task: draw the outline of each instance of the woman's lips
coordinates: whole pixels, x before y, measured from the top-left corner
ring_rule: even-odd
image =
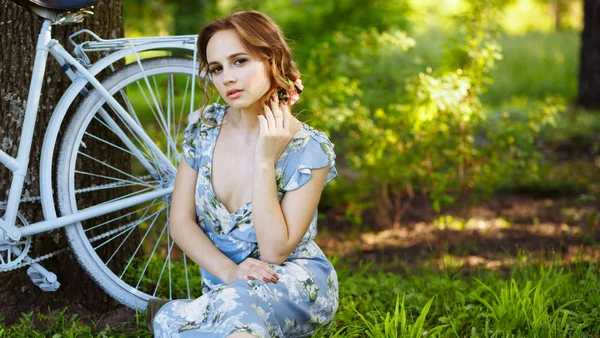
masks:
[[[228,98],[233,99],[237,98],[242,95],[243,90],[239,90],[239,91],[234,92],[228,95]]]

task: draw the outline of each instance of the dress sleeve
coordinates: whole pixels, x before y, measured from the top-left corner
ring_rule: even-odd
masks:
[[[323,187],[332,180],[338,176],[335,166],[335,158],[334,145],[323,132],[316,132],[306,144],[294,154],[289,154],[293,157],[289,159],[292,164],[285,176],[287,180],[283,189],[285,191],[292,191],[298,189],[309,181],[312,176],[312,169],[317,169],[329,167],[328,173]]]
[[[189,124],[185,130],[183,134],[182,151],[182,157],[194,170],[198,170],[200,166],[200,159],[201,153],[198,148],[199,147],[200,137],[201,124],[198,120]]]

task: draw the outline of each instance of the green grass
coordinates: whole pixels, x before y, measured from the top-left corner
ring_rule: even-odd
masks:
[[[319,332],[314,337],[556,337],[593,337],[600,334],[600,271],[598,265],[586,263],[579,259],[567,263],[560,259],[532,262],[522,255],[517,261],[530,261],[513,266],[508,270],[495,271],[484,269],[474,269],[467,271],[449,268],[442,271],[430,268],[421,268],[393,274],[378,272],[375,266],[366,264],[351,270],[343,263],[337,262],[340,285],[340,305],[333,325],[325,332]],[[126,328],[100,328],[92,324],[84,324],[79,317],[66,318],[59,312],[54,322],[45,329],[36,328],[31,322],[33,314],[24,315],[21,322],[9,327],[0,326],[0,337],[109,337],[148,336],[140,316]]]

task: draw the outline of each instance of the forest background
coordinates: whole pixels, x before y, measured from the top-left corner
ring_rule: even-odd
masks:
[[[583,0],[432,0],[362,1],[274,0],[268,1],[216,0],[181,2],[162,0],[129,0],[125,2],[125,36],[196,34],[205,23],[236,10],[255,9],[272,16],[284,31],[293,49],[306,88],[294,111],[298,118],[327,133],[335,144],[337,168],[341,175],[325,190],[321,201],[318,243],[339,267],[341,306],[335,323],[325,336],[387,337],[432,335],[451,336],[592,336],[600,334],[600,294],[596,288],[600,275],[597,264],[600,234],[600,112],[577,105],[581,39],[584,21]],[[105,318],[88,330],[98,335],[141,334],[146,331],[139,325],[114,331]],[[48,327],[46,332],[75,332],[80,329],[77,318]],[[28,320],[4,332],[29,332],[35,330]]]

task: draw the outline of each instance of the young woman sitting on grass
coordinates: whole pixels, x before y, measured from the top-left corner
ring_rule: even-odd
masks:
[[[297,100],[302,89],[299,72],[279,27],[267,16],[254,10],[236,13],[207,25],[200,31],[197,45],[202,71],[208,71],[213,85],[226,103],[205,106],[191,121],[184,134],[183,159],[179,164],[170,211],[170,233],[177,245],[201,267],[203,296],[194,300],[174,300],[161,307],[153,318],[154,331],[157,337],[309,337],[319,326],[330,326],[338,306],[338,284],[335,269],[313,240],[317,229],[317,206],[324,186],[336,176],[334,146],[324,134],[297,120],[290,112],[291,105]],[[150,301],[149,310],[158,307],[156,301]]]

